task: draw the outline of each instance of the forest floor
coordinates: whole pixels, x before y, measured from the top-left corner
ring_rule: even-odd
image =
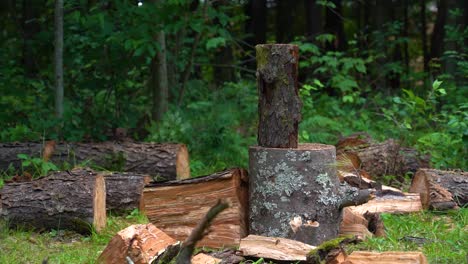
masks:
[[[348,247],[349,252],[356,250],[389,251],[421,251],[427,256],[429,263],[466,263],[468,254],[468,208],[463,208],[457,211],[439,212],[424,211],[412,214],[400,215],[383,214],[387,238],[371,238],[362,243]],[[82,236],[74,233],[54,230],[50,232],[39,233],[22,230],[14,230],[7,228],[5,222],[0,222],[0,264],[40,263],[43,259],[48,259],[50,263],[65,263],[70,264],[77,263],[94,263],[99,255],[116,232],[132,224],[147,223],[146,217],[135,211],[125,217],[118,217],[112,216],[108,217],[108,224],[105,230],[100,234],[93,233],[89,236]]]

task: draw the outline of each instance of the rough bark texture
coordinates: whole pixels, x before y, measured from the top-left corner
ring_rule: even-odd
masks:
[[[298,125],[301,118],[301,102],[298,93],[298,83],[297,79],[298,65],[298,47],[295,45],[281,44],[269,44],[265,45],[256,45],[257,72],[257,81],[259,96],[258,110],[259,114],[258,139],[258,145],[263,147],[286,148],[296,148],[298,143]]]
[[[408,173],[414,173],[420,168],[429,166],[428,157],[423,157],[414,149],[402,147],[398,142],[392,139],[387,140],[381,143],[377,143],[368,137],[362,134],[357,134],[345,139],[340,140],[337,145],[337,152],[338,160],[348,160],[352,165],[353,170],[363,170],[375,180],[378,181],[383,175],[390,175],[399,176],[401,180],[403,176]]]
[[[127,256],[134,264],[148,264],[169,246],[174,245],[177,241],[166,234],[151,224],[132,225],[118,232],[111,240],[98,258],[96,263],[113,264],[118,264],[127,263]]]
[[[200,241],[196,246],[206,246],[216,248],[227,246],[237,246],[241,238],[248,234],[247,218],[248,202],[248,180],[246,171],[242,169],[233,169],[203,177],[178,181],[159,183],[149,185],[144,188],[141,210],[145,212],[151,222],[160,228],[169,235],[179,240],[185,240],[192,230],[207,211],[212,206],[216,203],[218,199],[226,199],[230,202],[230,207],[221,213],[213,222],[210,229],[212,231]]]
[[[424,207],[437,210],[443,210],[466,206],[468,203],[468,173],[460,171],[444,171],[432,169],[420,169],[414,177],[410,188],[410,192],[420,193],[421,201]]]
[[[82,163],[90,163],[107,169],[138,173],[147,174],[168,180],[175,179],[184,179],[190,177],[189,160],[188,152],[186,146],[182,144],[169,144],[122,142],[103,142],[99,143],[62,143],[56,144],[55,151],[50,158],[51,161],[57,164],[65,162],[75,165]],[[11,163],[15,169],[21,169],[21,160],[16,156],[21,153],[35,157],[40,157],[42,152],[43,146],[39,143],[2,143],[0,146],[0,170],[7,170]]]
[[[340,185],[336,172],[335,159],[335,150],[334,146],[318,144],[302,144],[296,149],[288,149],[251,147],[249,152],[250,158],[250,234],[289,238],[309,244],[316,245],[326,240],[337,236],[342,216],[341,210],[344,206],[364,203],[370,199],[370,191],[357,189],[346,185]]]
[[[301,261],[305,261],[307,253],[316,247],[304,243],[293,240],[283,238],[271,237],[258,236],[254,235],[250,235],[247,237],[242,239],[240,243],[239,250],[242,251],[243,255],[246,256],[258,258],[263,258],[282,261],[289,261],[294,262]]]
[[[346,258],[344,262],[337,262],[344,264],[374,264],[378,263],[407,264],[428,264],[427,260],[425,256],[422,252],[392,252],[394,251],[386,252],[372,252],[358,251],[354,251]]]
[[[114,214],[125,214],[132,210],[139,208],[144,186],[151,181],[151,177],[148,175],[144,175],[132,173],[126,173],[110,172],[108,173],[102,173],[104,176],[106,187],[106,210],[110,211]],[[89,168],[76,168],[71,171],[72,175],[87,176],[95,176],[100,173]]]
[[[105,201],[106,194],[104,178],[102,175],[81,175],[68,172],[60,172],[34,181],[28,182],[6,184],[0,191],[1,203],[1,213],[8,221],[12,225],[31,227],[41,230],[44,229],[70,229],[82,233],[89,233],[92,225],[98,232],[106,225],[106,209]]]

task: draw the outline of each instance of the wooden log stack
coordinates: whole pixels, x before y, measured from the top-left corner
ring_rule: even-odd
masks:
[[[137,143],[129,141],[121,142],[78,143],[66,143],[48,144],[54,148],[46,150],[50,152],[50,161],[59,164],[66,162],[73,165],[78,165],[84,163],[95,165],[109,170],[129,172],[150,175],[162,180],[166,180],[185,179],[190,177],[189,158],[187,147],[182,144],[176,144],[168,143],[164,144],[150,143]],[[43,152],[43,145],[40,143],[2,143],[0,146],[0,171],[6,171],[11,165],[17,170],[21,169],[21,160],[16,156],[19,154],[25,154],[35,157],[41,157]]]
[[[1,204],[1,213],[3,217],[7,219],[9,224],[13,226],[24,226],[34,228],[39,230],[58,229],[67,229],[74,230],[81,233],[91,233],[92,227],[99,232],[106,224],[106,189],[104,176],[99,174],[89,175],[81,175],[65,171],[53,174],[48,177],[33,181],[7,184],[0,190]]]
[[[228,201],[229,207],[217,216],[210,228],[211,232],[204,237],[197,245],[218,248],[226,246],[238,246],[240,239],[248,235],[248,181],[247,172],[242,169],[232,169],[202,177],[177,181],[149,184],[144,188],[142,202],[140,208],[148,217],[151,222],[170,236],[182,241],[187,238],[198,222],[213,205],[220,199]]]

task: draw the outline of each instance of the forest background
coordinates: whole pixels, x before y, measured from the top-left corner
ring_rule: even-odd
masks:
[[[190,150],[192,175],[200,175],[235,166],[247,167],[248,146],[256,144],[257,122],[257,95],[255,77],[255,45],[262,43],[296,43],[300,49],[299,82],[304,114],[300,126],[300,141],[335,144],[340,137],[364,130],[376,139],[395,138],[431,156],[432,165],[437,168],[454,168],[467,169],[468,123],[467,77],[468,73],[468,1],[456,0],[331,0],[251,0],[247,1],[209,0],[126,1],[80,0],[64,0],[63,17],[58,16],[61,7],[53,0],[3,0],[0,4],[0,142],[57,140],[76,141],[92,141],[115,140],[119,131],[125,131],[128,136],[140,141],[179,142],[186,143]],[[63,43],[62,59],[53,53],[62,33]],[[63,87],[56,79],[63,69]],[[63,21],[63,33],[55,25]]]

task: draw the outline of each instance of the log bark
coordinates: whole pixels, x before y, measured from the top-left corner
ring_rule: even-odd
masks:
[[[60,143],[56,144],[54,154],[49,158],[54,163],[59,164],[66,162],[73,165],[78,165],[81,163],[91,164],[114,171],[118,171],[131,172],[145,174],[168,180],[190,178],[189,159],[188,152],[186,146],[182,144],[177,144],[137,143],[125,141],[123,142],[78,143]],[[43,146],[39,143],[2,143],[0,146],[0,170],[3,171],[8,169],[11,163],[16,170],[21,169],[21,160],[16,156],[21,153],[35,157],[41,157]]]
[[[142,225],[132,225],[118,232],[111,240],[98,258],[96,263],[115,264],[128,263],[127,257],[135,264],[148,264],[160,254],[165,251],[166,248],[177,243],[178,242],[151,224]]]
[[[405,264],[428,264],[427,260],[425,256],[422,252],[374,252],[358,251],[354,251],[346,258],[344,262],[339,263],[346,264],[371,264],[378,263]]]
[[[232,169],[226,171],[213,174],[208,176],[185,180],[151,184],[144,188],[142,202],[140,206],[141,210],[145,212],[151,222],[160,228],[169,235],[178,240],[185,240],[201,218],[205,215],[206,211],[220,199],[226,199],[229,203],[229,208],[219,214],[210,227],[211,232],[200,241],[196,246],[205,246],[216,248],[227,246],[237,246],[241,238],[248,234],[247,218],[248,202],[248,179],[246,171],[242,169]]]
[[[82,233],[90,233],[92,227],[99,232],[106,224],[106,192],[104,178],[102,175],[80,175],[69,172],[61,172],[34,181],[17,183],[6,184],[0,191],[1,203],[1,213],[8,221],[12,226],[25,226],[41,230],[46,229],[70,229]]]
[[[106,188],[106,210],[114,214],[121,215],[129,212],[135,209],[139,209],[144,186],[150,182],[152,178],[148,175],[145,175],[133,173],[122,173],[116,172],[100,173],[88,168],[76,168],[71,171],[72,175],[89,176],[95,176],[102,173],[104,177]]]
[[[379,196],[389,195],[404,196],[404,193],[399,189],[384,185],[380,183],[361,176],[360,174],[354,173],[349,173],[339,172],[341,182],[345,182],[353,187],[361,189],[367,189],[371,188],[376,190],[376,195]]]
[[[298,65],[298,49],[297,45],[281,44],[256,45],[257,73],[257,83],[259,96],[258,113],[259,111],[258,142],[258,146],[277,148],[296,148],[298,144],[298,125],[301,119],[301,103],[298,92],[298,83],[297,79]]]
[[[367,202],[371,197],[371,192],[367,190],[361,190],[345,185],[340,185],[336,172],[335,159],[335,150],[334,146],[318,144],[302,144],[296,149],[290,149],[251,147],[249,153],[250,159],[250,209],[249,213],[250,223],[250,234],[275,237],[282,237],[297,240],[308,244],[315,245],[337,236],[342,217],[341,209],[346,206],[359,204]]]
[[[254,235],[250,235],[247,237],[242,239],[240,243],[239,250],[242,251],[243,256],[246,256],[258,258],[263,258],[280,261],[305,261],[307,253],[316,247],[297,241],[283,238],[273,237],[267,237]]]
[[[348,207],[355,213],[363,215],[367,212],[374,213],[406,213],[417,212],[423,210],[419,194],[409,193],[404,193],[404,196],[391,195],[379,196],[373,199],[368,202],[361,205]]]
[[[414,177],[410,188],[410,192],[414,192],[420,194],[423,207],[436,210],[441,210],[452,209],[466,206],[468,203],[468,173],[460,171],[446,171],[431,169],[420,169]]]
[[[341,140],[337,145],[337,159],[350,161],[352,169],[350,171],[349,166],[345,166],[344,170],[348,172],[353,172],[361,170],[365,171],[374,180],[379,181],[382,176],[389,175],[397,176],[400,181],[408,173],[415,173],[419,168],[428,167],[429,163],[428,157],[422,156],[414,149],[401,146],[396,140],[390,139],[380,143],[375,142],[369,137],[362,134],[357,134]]]

